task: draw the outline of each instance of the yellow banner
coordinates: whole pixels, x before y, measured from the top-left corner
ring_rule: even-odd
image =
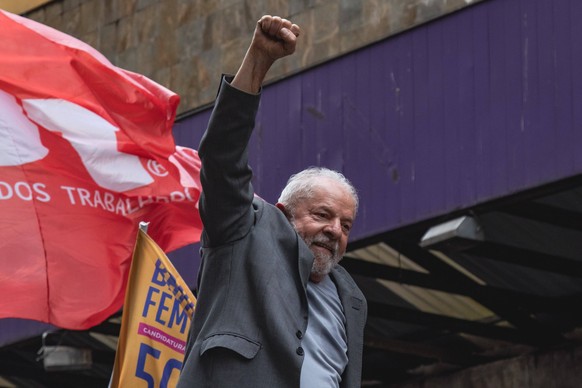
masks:
[[[110,387],[134,387],[163,388],[176,386],[183,360],[187,337],[196,302],[195,298],[165,254],[145,232],[139,230],[131,267],[123,311],[121,329]]]

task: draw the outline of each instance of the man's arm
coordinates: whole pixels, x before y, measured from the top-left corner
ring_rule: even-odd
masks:
[[[296,46],[296,40],[300,33],[300,28],[288,20],[275,16],[265,15],[257,23],[251,44],[235,77],[231,84],[235,87],[248,93],[258,93],[268,71],[276,60],[288,55],[294,53]]]
[[[253,221],[251,205],[254,194],[251,182],[252,172],[248,164],[248,142],[250,138],[259,101],[258,92],[269,69],[276,60],[294,52],[299,27],[284,19],[278,17],[264,16],[258,22],[249,48],[239,69],[231,84],[223,80],[208,127],[200,144],[199,153],[202,162],[201,179],[203,191],[200,200],[200,213],[204,224],[207,244],[216,246],[239,239],[246,234]]]

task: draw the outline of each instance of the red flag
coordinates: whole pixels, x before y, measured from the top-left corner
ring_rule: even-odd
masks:
[[[150,235],[166,252],[198,240],[201,228],[197,207],[200,190],[198,178],[199,160],[195,151],[175,146],[171,130],[180,97],[143,76],[114,67],[107,59],[86,44],[48,27],[0,10],[0,235],[0,317],[20,317],[47,322],[63,328],[84,329],[99,324],[122,306],[138,221],[150,221]]]

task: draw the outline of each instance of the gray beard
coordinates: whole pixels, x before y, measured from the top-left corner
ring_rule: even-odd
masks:
[[[324,253],[320,252],[314,253],[314,261],[312,266],[311,275],[324,276],[330,273],[334,266],[338,264],[341,258],[338,254],[338,242],[332,242],[321,233],[311,238],[305,238],[301,236],[306,244],[311,249],[312,244],[319,242],[333,247],[333,253]]]

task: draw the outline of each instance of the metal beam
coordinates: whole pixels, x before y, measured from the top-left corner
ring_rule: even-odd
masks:
[[[490,297],[508,304],[518,305],[526,307],[532,311],[540,312],[557,311],[571,311],[571,300],[562,303],[562,299],[534,295],[472,282],[452,282],[447,279],[429,274],[370,262],[350,257],[344,257],[341,264],[346,270],[352,274],[391,281],[398,283],[471,297]]]
[[[100,324],[91,328],[87,331],[108,335],[119,336],[120,331],[121,327],[121,324],[115,323],[113,323],[109,321],[105,321]]]
[[[451,349],[451,347],[438,346],[430,344],[385,338],[365,338],[364,345],[368,347],[387,351],[397,353],[416,356],[424,358],[437,360],[444,363],[465,367],[472,366],[492,361],[497,359],[475,355],[467,351],[455,349]]]
[[[547,338],[536,336],[520,330],[456,318],[444,316],[437,314],[429,313],[376,302],[368,302],[368,315],[389,320],[408,323],[451,332],[454,333],[466,333],[478,336],[515,343],[539,346],[540,345],[548,345]]]
[[[544,325],[533,319],[531,315],[532,311],[528,311],[522,306],[509,304],[507,300],[503,299],[497,299],[495,295],[484,292],[477,293],[469,292],[466,295],[471,297],[517,328],[523,331],[532,337],[537,337],[541,342],[548,343],[556,343],[563,339],[559,331],[555,328]],[[468,287],[471,291],[476,289],[474,281],[442,261],[431,253],[421,248],[417,244],[399,240],[391,240],[390,245],[395,249],[401,252],[409,258],[428,270],[433,275],[459,287]]]
[[[582,214],[578,212],[568,210],[554,206],[531,201],[529,202],[519,202],[499,209],[499,211],[516,216],[550,224],[569,229],[580,230],[582,229]]]
[[[582,261],[544,253],[523,248],[520,248],[497,242],[486,241],[476,246],[468,249],[462,252],[462,254],[468,254],[484,258],[511,263],[527,267],[574,277],[582,277]]]

